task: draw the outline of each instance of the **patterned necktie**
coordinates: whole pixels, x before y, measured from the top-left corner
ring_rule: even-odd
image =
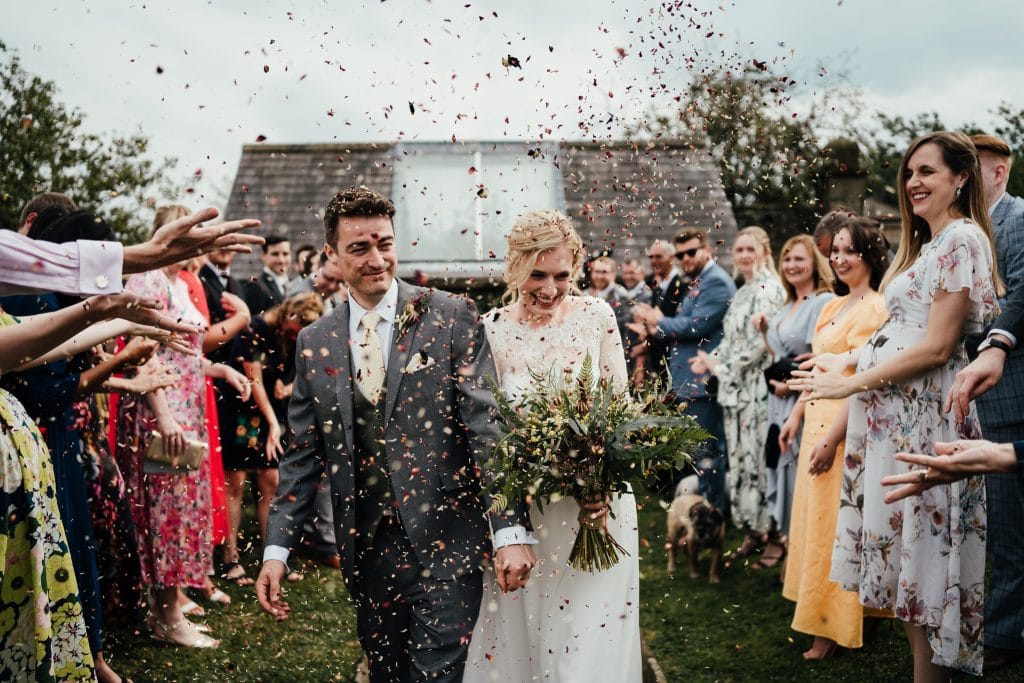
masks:
[[[361,367],[356,377],[356,382],[360,390],[367,399],[375,405],[379,401],[384,382],[385,372],[380,338],[377,333],[376,328],[382,317],[374,311],[368,311],[361,318],[361,325],[365,334],[359,350],[361,361]]]

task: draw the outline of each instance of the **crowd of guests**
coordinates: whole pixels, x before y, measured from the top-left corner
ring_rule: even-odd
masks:
[[[900,239],[894,254],[878,223],[840,207],[823,217],[813,235],[797,235],[782,245],[776,269],[768,235],[759,226],[741,229],[731,244],[732,275],[716,264],[706,230],[684,228],[671,243],[657,241],[648,248],[649,275],[635,259],[623,262],[618,285],[616,261],[604,255],[589,262],[590,294],[605,299],[615,309],[634,382],[654,378],[666,383],[714,438],[694,457],[698,491],[747,534],[728,560],[747,558],[754,569],[781,565],[783,596],[795,603],[792,629],[815,637],[804,658],[825,660],[839,648],[861,648],[865,632],[887,617],[903,620],[914,659],[916,680],[946,680],[954,669],[978,674],[1024,657],[1024,581],[1019,570],[1024,536],[1024,497],[1012,445],[971,440],[1017,441],[1017,452],[1024,452],[1018,336],[1020,305],[1005,296],[1024,290],[1024,200],[1005,194],[1011,159],[1007,143],[993,136],[934,133],[920,138],[907,150],[900,168]],[[651,483],[667,502],[686,471]],[[986,580],[986,537],[991,562]],[[1008,309],[997,322],[1001,303]]]
[[[615,313],[631,382],[662,382],[712,436],[693,456],[698,491],[746,534],[728,561],[782,570],[782,595],[795,603],[792,629],[815,638],[803,657],[821,661],[841,648],[862,648],[871,626],[891,617],[904,622],[918,680],[947,680],[954,669],[975,673],[1024,657],[1023,494],[1019,461],[1024,453],[1020,340],[1024,291],[1024,201],[1006,194],[1010,150],[1000,138],[942,132],[921,137],[907,150],[899,171],[900,239],[894,254],[877,222],[840,208],[825,215],[812,235],[796,235],[783,244],[776,261],[769,235],[760,226],[742,228],[731,243],[732,274],[717,264],[707,230],[690,226],[648,247],[645,260],[600,256],[587,263],[588,293],[609,303]],[[149,242],[123,248],[103,220],[62,195],[46,192],[25,205],[20,234],[1,234],[0,264],[0,455],[3,459],[0,672],[39,678],[120,680],[103,660],[103,626],[145,622],[155,638],[178,646],[213,648],[219,643],[197,617],[230,601],[217,582],[253,583],[239,553],[242,502],[251,483],[262,535],[278,481],[277,464],[288,442],[288,413],[298,332],[345,301],[345,283],[331,258],[306,244],[293,251],[287,237],[242,235],[256,220],[201,226],[216,214],[171,206],[158,208]],[[339,565],[326,478],[303,539],[307,554],[328,565]],[[263,269],[243,282],[230,273],[233,257],[256,244]],[[668,502],[690,471],[677,471],[647,483]],[[985,543],[1001,562],[985,564]]]
[[[0,567],[4,618],[0,624],[0,678],[10,679],[119,681],[103,657],[105,626],[134,627],[144,621],[155,639],[184,647],[215,647],[219,642],[197,618],[231,600],[216,582],[253,583],[239,559],[240,514],[248,475],[253,472],[258,519],[265,533],[267,510],[277,485],[276,467],[287,433],[287,403],[293,377],[295,336],[344,297],[343,282],[316,250],[301,249],[293,280],[287,240],[232,234],[259,221],[241,221],[201,227],[215,212],[193,213],[181,206],[158,207],[149,243],[123,248],[103,219],[58,193],[43,193],[26,204],[18,233],[3,230],[5,256],[0,319],[0,411],[4,426],[0,444],[3,460],[3,563]],[[326,564],[337,564],[329,506],[323,519],[309,520],[310,554]],[[229,274],[235,253],[260,243],[263,276],[240,282]]]

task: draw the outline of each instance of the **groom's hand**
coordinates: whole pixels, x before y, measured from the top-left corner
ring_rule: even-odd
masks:
[[[290,614],[290,608],[287,602],[281,598],[281,583],[287,568],[285,564],[278,560],[266,560],[262,566],[256,584],[256,593],[261,607],[278,621],[286,620]]]
[[[531,544],[514,544],[501,547],[496,551],[495,562],[495,570],[499,586],[504,593],[515,591],[526,586],[533,568],[536,563],[536,559]]]

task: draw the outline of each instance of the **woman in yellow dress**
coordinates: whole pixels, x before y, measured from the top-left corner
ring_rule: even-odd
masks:
[[[821,660],[832,655],[836,647],[857,648],[862,646],[863,616],[877,616],[861,606],[856,592],[845,591],[829,579],[833,544],[839,508],[842,467],[832,467],[835,460],[842,462],[847,416],[847,400],[817,400],[798,404],[781,430],[780,440],[791,442],[803,418],[790,530],[790,548],[783,589],[784,597],[796,603],[792,629],[815,636],[813,646],[802,654],[806,660]],[[887,246],[883,237],[870,221],[855,217],[839,225],[833,232],[830,260],[837,277],[836,290],[840,296],[825,304],[817,321],[812,342],[812,353],[844,354],[865,344],[886,317],[884,301],[877,289],[888,266]]]

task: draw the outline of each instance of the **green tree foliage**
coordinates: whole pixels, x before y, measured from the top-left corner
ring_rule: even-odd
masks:
[[[876,128],[852,126],[845,133],[857,141],[862,151],[862,167],[867,175],[867,192],[893,205],[898,202],[898,184],[896,176],[903,153],[914,139],[926,133],[951,129],[936,112],[921,113],[912,118],[889,116],[883,112],[875,112]],[[1005,101],[991,113],[995,120],[995,127],[988,130],[970,122],[960,125],[958,129],[970,135],[986,132],[1002,137],[1010,146],[1016,165],[1010,175],[1007,191],[1015,196],[1024,196],[1024,168],[1020,164],[1024,157],[1024,109],[1016,109]]]
[[[164,175],[175,161],[168,159],[158,162],[147,157],[148,141],[143,135],[115,136],[109,140],[83,130],[84,114],[68,108],[58,100],[55,84],[25,71],[16,52],[0,41],[0,225],[16,229],[22,207],[33,196],[44,191],[57,191],[68,195],[82,207],[99,211],[125,241],[134,242],[144,238],[148,230],[147,195],[159,189],[164,193],[174,194]]]
[[[753,61],[737,70],[721,66],[706,70],[688,85],[679,99],[679,107],[671,115],[657,114],[633,132],[687,141],[694,149],[706,149],[719,168],[726,195],[736,208],[757,206],[808,207],[817,206],[821,192],[821,173],[828,156],[816,141],[814,117],[797,116],[792,100],[798,81],[775,73],[763,62]]]

